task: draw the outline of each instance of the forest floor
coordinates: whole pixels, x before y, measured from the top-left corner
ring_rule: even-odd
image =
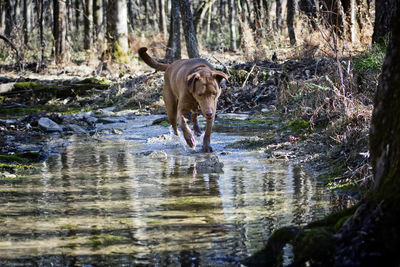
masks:
[[[319,59],[298,58],[272,61],[268,60],[237,63],[242,60],[228,57],[224,60],[218,59],[214,56],[207,58],[211,63],[229,75],[229,81],[222,84],[223,92],[218,103],[218,113],[248,113],[257,126],[264,126],[269,129],[265,134],[258,134],[232,146],[251,149],[263,150],[267,157],[283,159],[305,164],[322,181],[328,184],[332,188],[346,188],[348,193],[361,192],[360,188],[368,187],[371,176],[368,155],[369,123],[372,111],[373,97],[380,69],[366,62],[372,53],[360,55],[358,59],[345,58],[341,59],[341,67],[345,70],[340,71],[335,58],[327,57]],[[60,147],[43,149],[47,134],[54,133],[70,134],[76,132],[83,131],[93,135],[96,131],[95,122],[92,117],[83,115],[76,116],[70,115],[113,106],[117,110],[132,109],[138,114],[165,113],[162,97],[163,73],[153,72],[141,62],[134,68],[122,65],[113,66],[103,62],[97,62],[59,68],[51,65],[37,72],[36,64],[27,64],[23,72],[15,72],[13,65],[0,65],[0,136],[0,175],[2,180],[18,176],[26,163],[45,159],[50,153],[55,153]],[[45,117],[63,127],[54,129],[49,121],[44,120]]]

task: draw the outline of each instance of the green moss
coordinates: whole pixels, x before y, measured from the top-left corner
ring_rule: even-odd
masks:
[[[248,72],[242,69],[237,70],[235,69],[231,70],[230,71],[230,80],[236,82],[242,83],[246,80],[248,73]]]
[[[152,122],[152,125],[160,125],[166,127],[170,125],[168,121],[168,118],[167,117],[164,117],[157,119]]]
[[[310,129],[310,123],[309,121],[301,120],[294,120],[292,121],[291,121],[287,124],[291,131],[297,134],[305,133],[309,131]]]
[[[104,247],[116,244],[126,243],[130,241],[130,239],[126,237],[121,236],[109,235],[92,235],[91,237],[90,235],[90,240],[87,244],[93,247],[93,248],[97,248]]]
[[[317,227],[310,229],[305,229],[299,232],[296,237],[294,241],[294,246],[293,250],[295,255],[295,261],[304,263],[309,262],[313,266],[323,266],[329,262],[332,257],[332,252],[334,247],[333,230],[329,227]]]
[[[13,154],[8,154],[0,153],[0,162],[15,163],[24,163],[28,162],[28,159],[25,158],[20,156],[21,155]]]
[[[38,162],[42,160],[44,158],[43,157],[40,153],[34,152],[19,152],[21,153],[10,154],[0,153],[0,162],[11,163],[21,163]]]
[[[60,107],[53,105],[37,105],[35,106],[22,107],[8,108],[4,108],[0,107],[0,114],[9,115],[26,115],[35,113],[46,112],[54,112],[58,110],[59,109],[65,109],[65,107]]]
[[[127,52],[123,49],[122,48],[119,44],[115,44],[114,52],[113,53],[113,57],[117,62],[124,63],[128,63],[129,61]]]
[[[44,87],[36,82],[28,81],[25,82],[18,82],[14,84],[13,90],[34,90],[41,89]]]
[[[264,118],[254,118],[250,119],[249,121],[246,121],[250,124],[254,125],[265,124],[269,123],[269,120],[268,120]]]
[[[105,78],[101,78],[101,79],[94,77],[90,77],[85,79],[80,82],[82,84],[95,84],[104,85],[108,85],[112,82],[111,81]]]

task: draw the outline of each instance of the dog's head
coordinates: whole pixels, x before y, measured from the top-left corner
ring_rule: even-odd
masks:
[[[203,115],[207,120],[211,120],[215,117],[217,101],[221,93],[220,83],[224,79],[228,78],[226,74],[220,71],[213,70],[202,68],[187,76],[187,82],[189,91],[199,104],[201,111]]]

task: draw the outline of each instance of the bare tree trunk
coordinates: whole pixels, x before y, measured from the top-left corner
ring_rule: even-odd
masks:
[[[4,33],[7,37],[11,37],[12,30],[14,25],[14,21],[13,19],[11,10],[12,10],[11,0],[5,0],[5,8],[6,12],[5,21],[5,28]]]
[[[5,24],[5,18],[6,14],[5,9],[5,1],[1,1],[3,2],[0,2],[0,32],[4,32]]]
[[[24,22],[23,26],[24,32],[24,43],[26,46],[29,42],[29,35],[31,31],[31,18],[32,4],[30,0],[24,0],[23,2],[24,6],[23,10],[24,18]]]
[[[127,0],[128,16],[129,21],[128,19],[129,24],[128,22],[129,27],[127,27],[131,30],[133,30],[134,26],[135,19],[134,16],[134,5],[133,0]]]
[[[53,33],[55,40],[55,55],[56,63],[59,64],[63,63],[65,58],[65,54],[66,32],[66,5],[65,1],[61,0],[54,0],[54,26]]]
[[[126,0],[109,0],[107,8],[107,32],[109,47],[109,49],[113,56],[113,58],[120,62],[127,62],[128,46],[128,40],[127,7]]]
[[[265,29],[267,30],[271,29],[271,23],[272,21],[270,17],[271,11],[271,5],[270,1],[266,0],[263,0],[264,10],[264,17]]]
[[[181,52],[180,25],[179,4],[179,0],[171,0],[171,11],[170,30],[169,35],[168,46],[165,57],[167,61],[168,62],[172,62],[177,59],[181,59]]]
[[[394,15],[394,12],[400,5],[398,0],[376,0],[375,5],[375,19],[374,30],[372,38],[372,42],[376,44],[383,44],[390,39],[390,32],[391,22]]]
[[[182,18],[182,22],[184,33],[187,51],[189,56],[189,58],[199,58],[198,43],[194,27],[193,22],[192,14],[190,4],[188,0],[180,0],[179,3],[180,11]]]
[[[282,5],[281,0],[276,0],[276,14],[275,31],[278,33],[280,33],[281,29],[282,19]]]
[[[229,2],[228,1],[229,9],[228,7],[229,15],[229,22],[230,40],[230,50],[232,51],[236,51],[237,49],[237,45],[236,43],[237,39],[235,23],[236,17],[236,11],[235,7],[234,0],[228,0]]]
[[[93,0],[85,0],[84,9],[84,49],[91,49],[93,44]]]
[[[94,29],[93,34],[94,32],[94,38],[92,39],[96,40],[96,45],[98,49],[99,52],[103,52],[104,31],[103,24],[103,4],[102,0],[94,0],[93,3],[93,23]]]
[[[39,36],[41,51],[41,61],[39,65],[41,67],[44,62],[44,51],[45,47],[44,38],[43,13],[44,13],[43,0],[38,0],[37,4],[38,6],[37,10],[38,14],[37,16],[39,20]]]
[[[290,41],[291,46],[296,44],[296,40],[294,28],[295,11],[296,11],[295,1],[293,0],[287,0],[287,24]]]
[[[81,13],[80,0],[75,0],[75,36],[78,37],[80,33],[81,15]]]
[[[165,10],[165,0],[158,0],[159,2],[159,27],[160,31],[163,35],[164,39],[166,39],[167,35],[166,17]]]

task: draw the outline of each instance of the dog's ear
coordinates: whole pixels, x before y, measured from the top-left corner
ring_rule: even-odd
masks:
[[[228,77],[224,72],[220,71],[213,71],[213,77],[218,83],[219,85],[223,79],[228,80]]]
[[[194,93],[195,89],[195,84],[196,82],[200,77],[199,73],[195,72],[196,73],[193,73],[187,76],[187,84],[188,88],[191,93]]]

